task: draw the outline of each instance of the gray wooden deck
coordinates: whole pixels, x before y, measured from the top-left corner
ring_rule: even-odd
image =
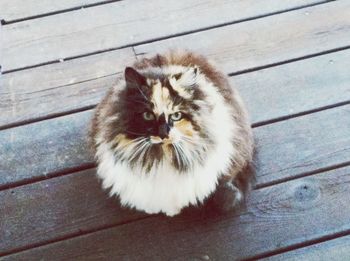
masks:
[[[350,1],[298,0],[223,0],[213,1],[189,0],[166,1],[157,0],[141,1],[64,0],[60,1],[18,0],[0,0],[1,33],[0,126],[0,260],[253,260],[266,258],[270,260],[350,260]],[[250,112],[257,142],[257,184],[248,201],[247,208],[239,213],[222,215],[189,209],[174,218],[146,214],[121,208],[116,199],[108,198],[95,177],[95,166],[86,144],[86,127],[95,106],[123,68],[142,56],[167,49],[170,47],[184,47],[200,52],[217,61],[243,96]]]

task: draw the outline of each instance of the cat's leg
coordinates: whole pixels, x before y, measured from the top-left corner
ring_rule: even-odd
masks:
[[[227,212],[239,209],[242,205],[244,201],[244,195],[243,191],[236,186],[232,180],[228,181],[220,182],[212,198],[211,199],[212,203],[215,208],[224,212]]]
[[[245,201],[245,197],[247,193],[251,188],[254,181],[254,172],[250,165],[238,173],[234,173],[230,176],[223,176],[220,181],[215,192],[210,200],[212,205],[218,210],[224,212],[228,212],[235,211],[241,209],[244,205]]]

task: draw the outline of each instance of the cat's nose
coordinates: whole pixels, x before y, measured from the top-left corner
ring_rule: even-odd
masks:
[[[166,123],[162,123],[159,127],[158,132],[158,136],[162,139],[167,138],[169,134],[170,129],[169,125],[165,122]]]

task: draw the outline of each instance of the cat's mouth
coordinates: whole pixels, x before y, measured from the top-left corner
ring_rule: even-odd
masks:
[[[151,144],[166,144],[164,145],[171,144],[173,142],[171,138],[163,138],[163,139],[157,136],[150,136],[150,140]]]

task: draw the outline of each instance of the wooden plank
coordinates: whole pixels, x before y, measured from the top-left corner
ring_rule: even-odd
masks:
[[[228,73],[235,73],[246,70],[310,55],[317,53],[350,45],[350,15],[350,1],[336,1],[325,4],[285,13],[260,19],[218,28],[193,34],[177,37],[143,45],[135,46],[135,52],[139,55],[149,54],[162,51],[171,48],[182,48],[193,49],[210,57],[222,64],[224,70]]]
[[[2,84],[2,91],[0,95],[0,110],[4,112],[0,118],[0,126],[26,121],[54,114],[70,111],[97,104],[105,93],[106,89],[114,83],[117,77],[115,73],[123,70],[123,66],[130,64],[135,60],[131,48],[119,50],[72,60],[11,73],[3,75]],[[232,85],[237,87],[245,100],[254,123],[265,121],[275,118],[284,117],[290,114],[298,113],[350,100],[350,76],[347,69],[350,65],[350,50],[345,50],[300,61],[236,76],[230,78]]]
[[[316,57],[258,71],[234,76],[230,78],[232,86],[236,86],[244,100],[250,113],[253,123],[264,122],[273,119],[285,117],[292,114],[296,114],[307,111],[347,101],[350,101],[350,75],[347,68],[350,68],[350,50],[347,50]]]
[[[19,20],[46,14],[67,10],[84,6],[106,2],[107,1],[95,0],[65,0],[61,1],[41,0],[2,0],[0,2],[1,18],[8,22],[15,20]]]
[[[99,54],[40,67],[16,72],[3,75],[0,97],[0,109],[3,113],[0,119],[0,125],[5,125],[30,119],[50,116],[50,115],[69,111],[96,104],[110,87],[114,84],[117,78],[116,74],[124,70],[125,66],[129,65],[136,60],[131,47],[106,53]]]
[[[277,179],[282,179],[308,171],[348,161],[348,152],[350,144],[350,118],[348,117],[350,105],[347,105],[313,114],[257,128],[255,132],[258,151],[257,165],[259,169],[260,183],[267,183]],[[1,167],[0,172],[0,186],[21,181],[22,180],[42,177],[47,174],[67,168],[72,168],[83,164],[92,162],[92,157],[89,152],[86,143],[86,134],[88,123],[91,117],[91,110],[70,115],[1,131],[0,136],[0,160]],[[14,171],[13,166],[17,166]]]
[[[159,38],[172,36],[177,34],[242,20],[288,10],[311,4],[323,3],[325,0],[290,0],[286,1],[270,0],[262,1],[248,0],[232,1],[228,0],[210,1],[193,0],[165,1],[158,0],[148,1],[136,0],[131,3],[127,1],[123,1],[41,18],[12,24],[4,25],[4,43],[3,70],[6,71],[80,55],[143,42]],[[145,28],[152,28],[146,31]]]
[[[99,185],[93,175],[93,170],[35,183],[31,185],[17,187],[0,193],[0,200],[5,204],[0,204],[0,213],[7,213],[4,218],[2,231],[7,231],[6,236],[0,245],[0,249],[5,252],[28,245],[33,245],[49,241],[55,238],[70,236],[76,234],[78,228],[88,231],[107,226],[111,226],[125,221],[143,216],[124,214],[123,210],[107,207],[102,203],[106,201],[105,194],[97,193]],[[348,109],[340,108],[313,114],[264,127],[257,128],[255,132],[259,145],[258,151],[257,184],[260,185],[264,182],[286,178],[291,178],[303,172],[348,160],[350,144],[349,125],[335,128],[332,119],[341,122],[348,121]],[[65,143],[69,143],[72,148],[67,148],[67,154],[72,157],[68,163],[72,164],[74,160],[77,165],[86,159],[76,159],[77,155],[87,156],[85,144],[72,133],[68,136],[54,125],[48,124],[65,138]],[[25,165],[29,170],[31,175],[39,167],[26,164],[26,159],[21,162],[17,162],[18,168],[22,172],[11,171],[10,166],[16,165],[10,158],[6,164],[7,173],[0,175],[2,177],[11,172],[10,178],[23,178]],[[41,157],[35,158],[35,162],[44,162],[52,167],[59,168],[51,158],[64,157],[63,148],[56,152],[51,148],[43,148]],[[97,212],[92,209],[84,210],[87,206],[101,206]],[[27,224],[29,219],[36,226],[34,231]],[[286,132],[295,139],[291,141],[286,136]],[[320,126],[320,122],[329,122],[330,127],[325,124]],[[282,134],[286,142],[278,140]],[[115,214],[115,219],[107,219]],[[22,156],[18,155],[16,159],[21,160]],[[43,210],[43,206],[48,206],[48,209]],[[36,175],[43,176],[39,171]],[[25,145],[31,149],[31,144]],[[106,219],[100,220],[103,215]],[[43,143],[47,140],[44,136]],[[63,209],[68,213],[62,213]],[[63,139],[58,137],[59,142]],[[266,133],[270,134],[266,138]],[[79,130],[84,128],[80,126]]]
[[[32,249],[3,258],[3,260],[36,260],[50,258],[50,260],[94,260],[98,259],[109,260],[113,259],[124,260],[237,260],[267,253],[296,245],[350,229],[350,206],[347,201],[350,196],[350,167],[343,168],[253,191],[246,210],[238,215],[220,215],[213,213],[199,213],[193,210],[172,218],[161,216],[151,217],[140,221],[118,226],[113,228]]]
[[[254,129],[257,145],[257,154],[256,163],[258,171],[258,179],[260,185],[295,176],[301,173],[304,173],[349,161],[350,141],[350,119],[349,115],[350,109],[350,104],[333,109],[331,109],[276,123],[260,127]]]
[[[47,180],[9,190],[0,192],[0,225],[1,230],[0,253],[37,243],[41,243],[54,238],[60,238],[85,233],[90,230],[117,224],[129,220],[134,220],[145,215],[135,211],[122,209],[115,198],[109,198],[107,194],[102,191],[100,184],[95,176],[95,168],[77,173]]]
[[[86,139],[87,137],[87,125],[91,115],[91,111],[87,111],[79,113],[44,121],[15,128],[4,130],[0,132],[0,181],[0,188],[4,185],[34,178],[42,178],[49,174],[61,171],[62,169],[73,168],[84,164],[93,162],[93,158],[89,152]]]
[[[341,260],[350,260],[350,236],[346,236],[332,240],[331,240],[317,244],[291,251],[264,259],[260,260],[272,261],[276,261],[281,260],[285,261],[314,260],[325,261],[334,260],[332,261]]]

